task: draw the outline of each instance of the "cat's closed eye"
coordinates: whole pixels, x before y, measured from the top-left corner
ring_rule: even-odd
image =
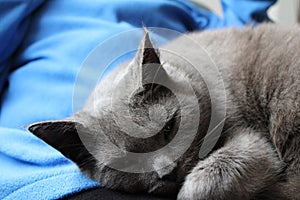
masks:
[[[166,140],[170,140],[175,135],[173,134],[171,133],[176,133],[176,131],[178,127],[176,124],[180,119],[180,118],[177,113],[178,112],[175,112],[168,122],[166,124],[163,129],[164,139]]]

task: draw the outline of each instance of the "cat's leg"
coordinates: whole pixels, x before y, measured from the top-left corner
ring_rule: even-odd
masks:
[[[268,197],[270,199],[277,199],[274,193],[279,193],[277,187],[279,176],[283,168],[283,164],[279,159],[273,147],[263,135],[250,129],[240,129],[229,138],[223,147],[217,150],[205,159],[199,162],[187,176],[185,181],[178,195],[178,199],[209,200],[225,200],[240,199],[244,200],[251,199],[265,199],[267,196],[266,192],[273,195]]]

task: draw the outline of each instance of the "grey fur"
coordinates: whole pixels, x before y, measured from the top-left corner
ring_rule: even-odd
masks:
[[[198,155],[201,144],[206,133],[211,115],[211,101],[208,89],[203,79],[181,59],[171,54],[152,49],[153,59],[143,63],[142,47],[134,60],[119,67],[97,86],[83,110],[66,119],[81,124],[89,144],[87,148],[96,161],[91,165],[80,165],[82,172],[109,188],[131,192],[144,192],[169,196],[178,194],[177,199],[208,199],[212,200],[235,199],[300,199],[300,52],[300,28],[266,24],[255,28],[229,29],[187,34],[203,47],[221,71],[226,91],[226,102],[220,103],[227,108],[225,125],[218,143],[206,158],[200,159]],[[107,141],[112,141],[124,152],[147,152],[156,150],[167,144],[176,133],[181,108],[175,96],[165,88],[155,85],[148,87],[144,80],[150,81],[157,70],[166,79],[177,87],[186,100],[183,108],[193,113],[194,108],[188,104],[191,98],[184,87],[184,78],[188,78],[196,94],[201,112],[197,136],[188,150],[174,163],[168,156],[162,155],[153,159],[154,172],[140,173],[130,173],[119,171],[107,166],[107,164],[116,162],[122,156],[118,150],[108,149]],[[146,139],[128,136],[115,121],[126,120],[121,117],[126,116],[125,107],[131,107],[133,121],[145,127],[139,134],[146,134],[156,128],[159,133]],[[193,49],[185,44],[182,36],[166,46],[169,49],[184,49],[182,57],[191,56],[200,61],[204,68],[210,69],[210,63],[199,55],[199,49]],[[28,128],[39,137],[46,131],[35,127],[41,127],[46,123],[39,123]],[[141,43],[152,47],[147,33]],[[192,122],[184,124],[187,136]],[[172,125],[172,129],[160,128],[167,122]],[[53,133],[64,131],[53,126]],[[130,160],[127,160],[128,166],[124,163],[124,168],[130,167]],[[166,110],[162,111],[162,107],[153,105],[164,105]],[[151,63],[157,64],[153,68],[149,68]],[[162,167],[165,163],[169,163],[168,167]],[[214,88],[218,93],[218,85]],[[47,137],[40,137],[47,141]],[[113,98],[108,98],[113,93]]]

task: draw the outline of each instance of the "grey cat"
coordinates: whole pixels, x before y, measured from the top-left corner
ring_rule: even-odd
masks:
[[[300,27],[284,27],[265,23],[255,28],[251,27],[240,29],[231,28],[227,29],[191,33],[176,39],[162,48],[170,51],[154,49],[146,30],[134,59],[124,63],[106,77],[94,91],[84,108],[66,120],[44,122],[33,124],[28,129],[77,164],[82,172],[89,177],[99,182],[105,187],[133,193],[140,192],[176,197],[180,199],[222,200],[227,199],[300,199]],[[213,116],[220,116],[218,121],[224,122],[219,136],[210,131],[212,148],[203,156],[199,156]],[[222,78],[222,85],[214,84],[214,80],[201,76],[184,57],[193,59],[205,71],[217,67]],[[153,155],[150,159],[134,158],[138,155],[159,150],[176,138],[176,133],[180,129],[183,135],[177,144],[166,147],[165,154]],[[193,39],[207,54],[199,53],[200,49],[185,43],[185,36]],[[171,156],[178,148],[184,153],[175,159]],[[175,55],[170,52],[180,49],[181,55]],[[185,80],[187,80],[194,93],[186,86]],[[225,106],[226,114],[224,119],[221,112]],[[177,94],[166,86],[177,88]],[[186,149],[185,144],[188,139],[192,142]],[[132,123],[126,123],[129,116]],[[212,92],[208,82],[212,82]],[[207,62],[209,56],[213,62]],[[192,135],[192,130],[196,130],[196,134]],[[196,98],[197,104],[191,101]],[[128,135],[129,130],[134,135]],[[137,167],[144,166],[145,170]],[[183,117],[190,116],[190,120]],[[141,170],[134,173],[134,169]],[[214,99],[218,104],[213,104]],[[202,112],[197,115],[197,110]],[[183,98],[179,99],[178,94]]]

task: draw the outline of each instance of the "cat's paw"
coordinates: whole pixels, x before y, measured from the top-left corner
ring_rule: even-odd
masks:
[[[187,175],[186,179],[177,197],[178,200],[201,200],[214,199],[213,196],[219,196],[219,194],[213,194],[217,192],[214,189],[218,184],[219,181],[214,178],[209,176],[214,176],[214,175],[210,173],[214,173],[213,171],[209,172],[209,170],[200,165],[197,165],[189,175]]]
[[[240,192],[238,182],[235,178],[234,173],[227,160],[217,159],[213,159],[209,158],[204,161],[199,162],[194,168],[191,173],[187,175],[184,183],[176,199],[183,200],[216,200],[239,199],[248,199],[247,193],[243,193],[241,190]]]

